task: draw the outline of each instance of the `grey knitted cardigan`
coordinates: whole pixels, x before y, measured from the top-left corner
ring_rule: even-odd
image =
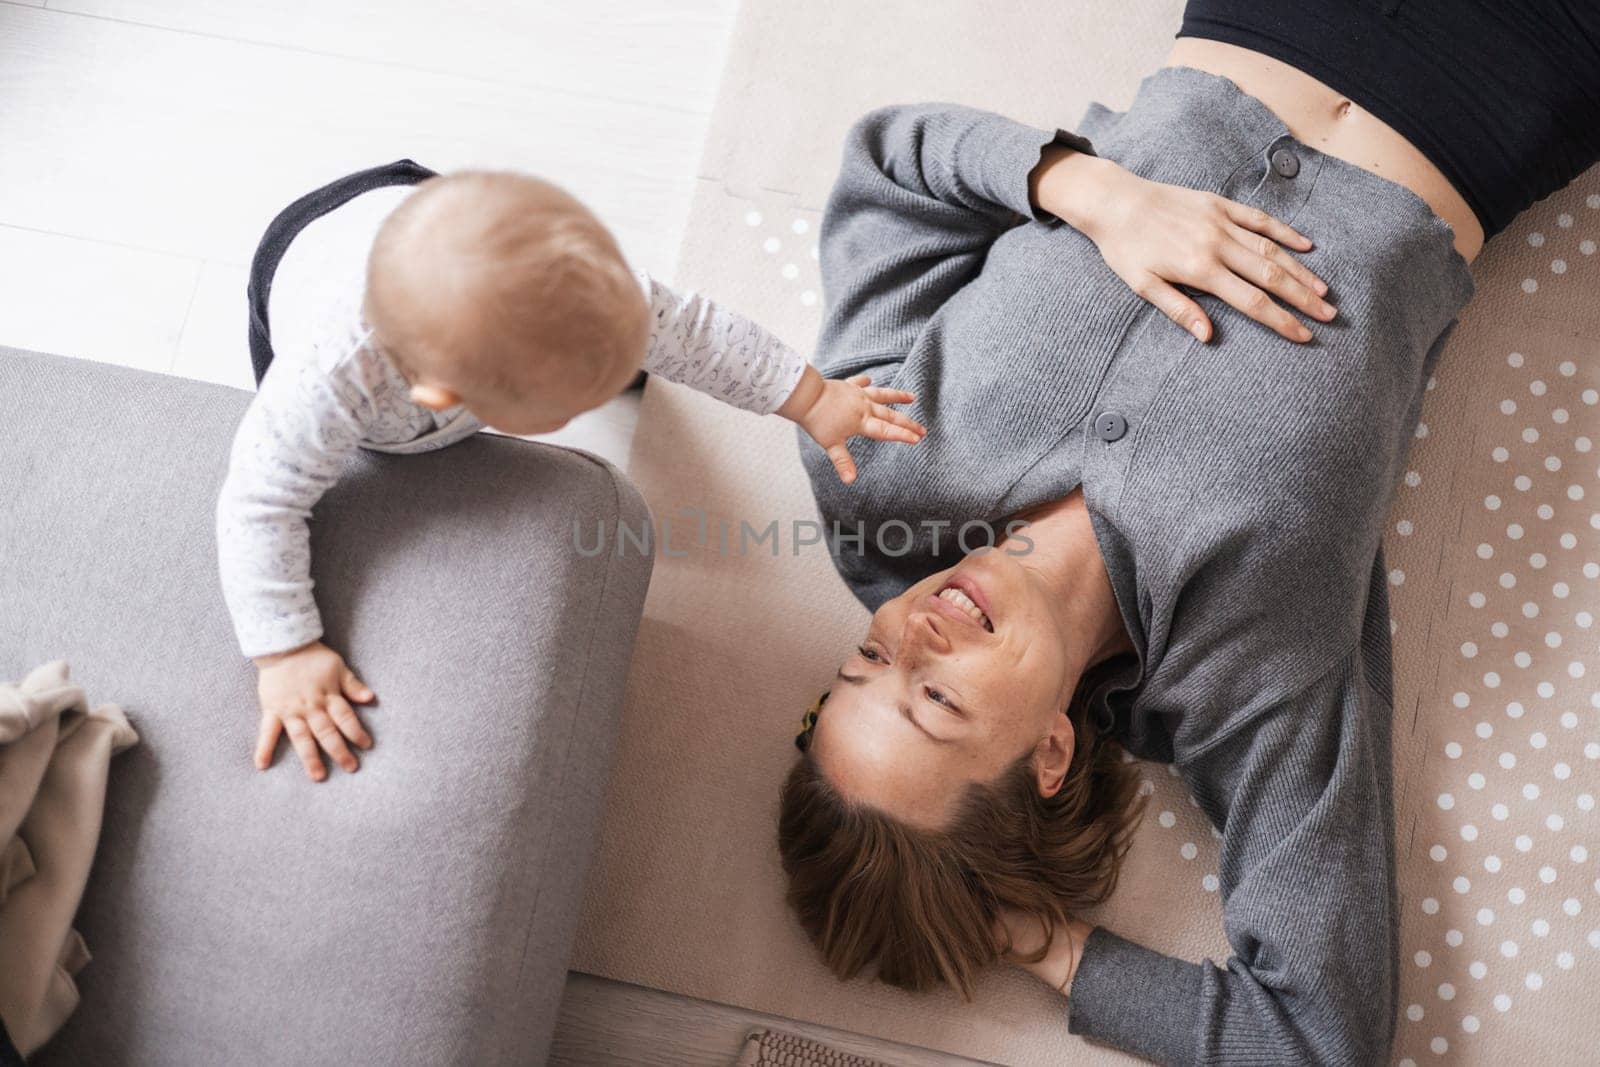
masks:
[[[1434,361],[1474,287],[1446,224],[1405,188],[1299,143],[1267,107],[1222,78],[1187,68],[1164,68],[1144,80],[1128,112],[1092,105],[1073,135],[950,104],[890,107],[870,112],[851,129],[822,225],[820,254],[827,308],[816,361],[829,378],[861,372],[918,395],[909,412],[931,429],[917,448],[855,439],[860,481],[840,486],[824,454],[801,434],[801,449],[838,571],[869,609],[959,558],[958,526],[973,519],[993,524],[1080,486],[1136,654],[1103,675],[1091,703],[1135,755],[1172,763],[1220,835],[1220,888],[1231,955],[1224,963],[1179,961],[1097,926],[1069,991],[1069,1030],[1164,1063],[1373,1064],[1387,1059],[1395,1031],[1398,973],[1391,781],[1391,639],[1381,535]],[[1317,243],[1301,260],[1327,282],[1340,315],[1305,346],[1286,341],[1208,295],[1199,296],[1217,331],[1203,346],[1131,292],[1081,233],[1029,205],[1028,175],[1053,140],[1097,153],[1146,178],[1217,192],[1288,220]],[[1272,166],[1286,147],[1299,167]]]

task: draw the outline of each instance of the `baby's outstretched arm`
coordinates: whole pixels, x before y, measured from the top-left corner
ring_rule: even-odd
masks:
[[[852,435],[915,445],[926,432],[922,425],[887,405],[914,402],[912,393],[873,386],[865,375],[843,380],[824,379],[805,357],[755,322],[699,294],[680,294],[642,272],[635,272],[651,305],[651,333],[643,369],[758,414],[778,414],[799,424],[829,455],[841,479],[848,484],[855,479],[855,466],[845,443]]]
[[[335,652],[321,643],[322,625],[312,592],[308,522],[312,507],[337,478],[343,462],[357,447],[371,400],[360,367],[339,363],[326,373],[310,360],[275,362],[237,430],[217,508],[217,546],[224,595],[242,652],[258,665],[261,724],[256,752],[257,767],[267,767],[280,732],[285,731],[313,781],[326,777],[318,746],[349,772],[358,768],[346,742],[367,749],[372,742],[349,703],[371,701],[372,695]]]

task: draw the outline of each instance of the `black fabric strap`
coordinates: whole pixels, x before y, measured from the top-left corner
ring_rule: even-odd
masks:
[[[258,387],[273,359],[268,314],[268,302],[274,275],[291,241],[304,227],[332,210],[369,191],[390,185],[413,185],[435,176],[435,172],[409,159],[403,159],[393,163],[364,170],[337,180],[297,199],[276,216],[265,231],[252,259],[247,290],[249,310],[249,344],[255,379]]]

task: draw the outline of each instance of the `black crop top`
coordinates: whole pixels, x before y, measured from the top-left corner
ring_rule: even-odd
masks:
[[[1475,213],[1488,238],[1504,229],[1520,211],[1564,186],[1600,158],[1600,0],[1189,0],[1178,36],[1212,39],[1252,49],[1289,63],[1344,95],[1399,132],[1439,168]]]

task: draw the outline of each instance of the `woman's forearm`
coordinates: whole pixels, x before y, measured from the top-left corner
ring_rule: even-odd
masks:
[[[1038,920],[1017,915],[1006,915],[1004,922],[1011,951],[1008,955],[1037,978],[1064,995],[1068,995],[1082,957],[1084,946],[1093,928],[1090,924],[1075,918],[1069,918],[1054,930],[1046,955],[1036,961],[1025,961],[1026,957],[1036,954],[1044,940],[1045,930]]]
[[[1111,160],[1081,152],[1067,146],[1051,145],[1043,149],[1039,162],[1029,176],[1030,200],[1036,209],[1055,216],[1076,229],[1087,232],[1090,221],[1105,204],[1110,194],[1115,176],[1122,168]]]
[[[1057,987],[1070,996],[1071,984],[1077,972],[1087,940],[1093,929],[1092,925],[1081,920],[1072,919],[1068,922],[1066,931],[1069,936],[1070,953],[1067,970],[1063,983]]]

